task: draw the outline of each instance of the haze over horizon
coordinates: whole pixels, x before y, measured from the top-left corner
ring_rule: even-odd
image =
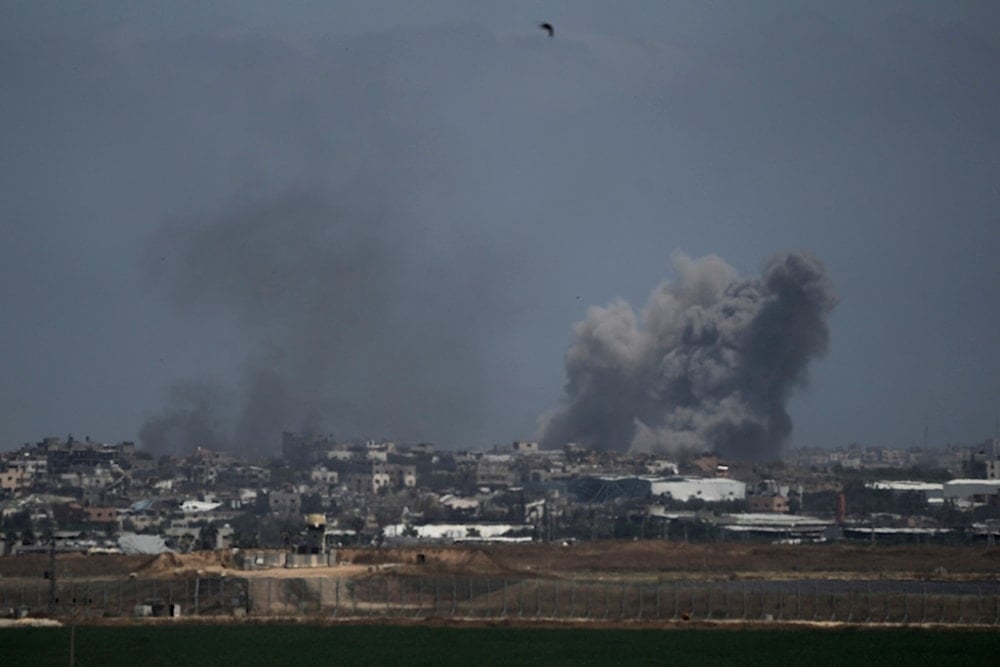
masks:
[[[1000,410],[1000,120],[1000,6],[993,2],[767,3],[633,2],[622,8],[595,2],[429,3],[297,3],[293,8],[255,1],[96,2],[7,2],[0,7],[1,128],[0,309],[0,449],[58,434],[145,442],[165,452],[184,447],[188,436],[254,453],[276,446],[274,430],[312,428],[344,438],[368,436],[473,448],[536,436],[539,416],[568,404],[566,355],[582,322],[616,303],[645,304],[660,284],[684,279],[671,258],[722,258],[735,276],[755,276],[787,252],[817,258],[837,293],[837,309],[823,310],[830,343],[803,357],[801,390],[784,397],[791,445],[835,447],[856,442],[903,446],[978,441],[993,435]],[[544,19],[556,27],[551,39],[537,27]]]

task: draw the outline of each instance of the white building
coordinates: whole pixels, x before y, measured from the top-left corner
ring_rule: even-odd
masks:
[[[890,491],[894,494],[900,494],[910,492],[920,493],[930,503],[941,503],[944,496],[944,485],[940,483],[916,481],[898,480],[885,480],[866,483],[867,488]]]
[[[537,454],[539,451],[539,443],[535,441],[514,441],[512,446],[515,454]]]
[[[1000,493],[1000,479],[956,479],[943,483],[943,499],[961,502],[982,503],[995,502]]]
[[[659,475],[678,475],[678,468],[675,462],[662,459],[653,459],[646,464],[646,469],[650,474]]]
[[[386,539],[393,539],[408,537],[421,540],[451,542],[481,541],[488,542],[530,542],[534,526],[527,524],[523,525],[495,523],[461,523],[457,524],[428,524],[416,526],[409,526],[405,524],[396,524],[387,526],[382,530]]]
[[[311,482],[322,484],[333,485],[337,484],[339,480],[337,471],[328,469],[327,467],[322,465],[311,468],[310,475]]]
[[[737,480],[721,478],[675,477],[657,479],[650,482],[652,496],[668,495],[672,499],[684,501],[696,498],[709,502],[717,502],[733,500],[742,500],[746,498],[746,483]]]

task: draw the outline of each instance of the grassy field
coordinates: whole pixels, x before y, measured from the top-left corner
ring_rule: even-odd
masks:
[[[946,632],[911,630],[655,630],[472,628],[453,628],[377,625],[349,626],[272,625],[177,625],[173,626],[77,626],[76,631],[76,664],[83,667],[126,665],[196,665],[257,666],[351,664],[448,665],[736,665],[777,664],[838,665],[995,665],[1000,651],[1000,632]],[[69,627],[0,629],[0,665],[61,666],[69,664]]]

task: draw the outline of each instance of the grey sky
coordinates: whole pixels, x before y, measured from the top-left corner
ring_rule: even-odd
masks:
[[[671,272],[670,253],[717,254],[746,276],[777,252],[803,249],[821,260],[841,300],[830,320],[830,353],[811,366],[809,387],[790,405],[793,444],[833,446],[850,443],[919,444],[926,426],[930,442],[975,441],[991,435],[1000,407],[1000,7],[996,2],[480,2],[8,2],[0,5],[0,311],[0,448],[54,434],[133,440],[145,422],[165,415],[180,386],[212,386],[246,407],[254,373],[265,367],[285,379],[283,418],[294,429],[313,420],[341,437],[368,435],[476,446],[532,436],[538,416],[561,401],[571,327],[593,306],[621,297],[637,305]],[[555,40],[536,29],[540,19],[556,25]],[[274,219],[290,219],[287,238]]]

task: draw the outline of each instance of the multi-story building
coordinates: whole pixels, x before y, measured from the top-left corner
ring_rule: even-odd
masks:
[[[271,513],[283,518],[295,518],[301,515],[301,494],[294,490],[283,489],[285,490],[272,490],[268,495],[268,506]]]
[[[986,452],[988,458],[985,463],[986,467],[986,478],[992,480],[996,480],[1000,479],[1000,437],[995,437],[987,440],[984,444],[983,450]]]
[[[507,455],[499,455],[483,454],[476,463],[476,485],[487,487],[503,487],[515,485],[517,481],[517,476],[511,464],[511,457]]]
[[[537,454],[539,451],[539,443],[534,441],[514,441],[512,448],[514,453],[522,455],[527,454]]]
[[[100,524],[117,524],[119,520],[119,509],[112,507],[83,507],[85,521],[89,523]]]
[[[753,494],[746,497],[747,505],[747,511],[755,513],[759,512],[772,513],[787,513],[789,510],[787,497],[779,494]]]
[[[23,471],[15,468],[11,468],[4,471],[0,472],[0,490],[13,494],[17,493],[27,486],[26,480],[26,476]]]

